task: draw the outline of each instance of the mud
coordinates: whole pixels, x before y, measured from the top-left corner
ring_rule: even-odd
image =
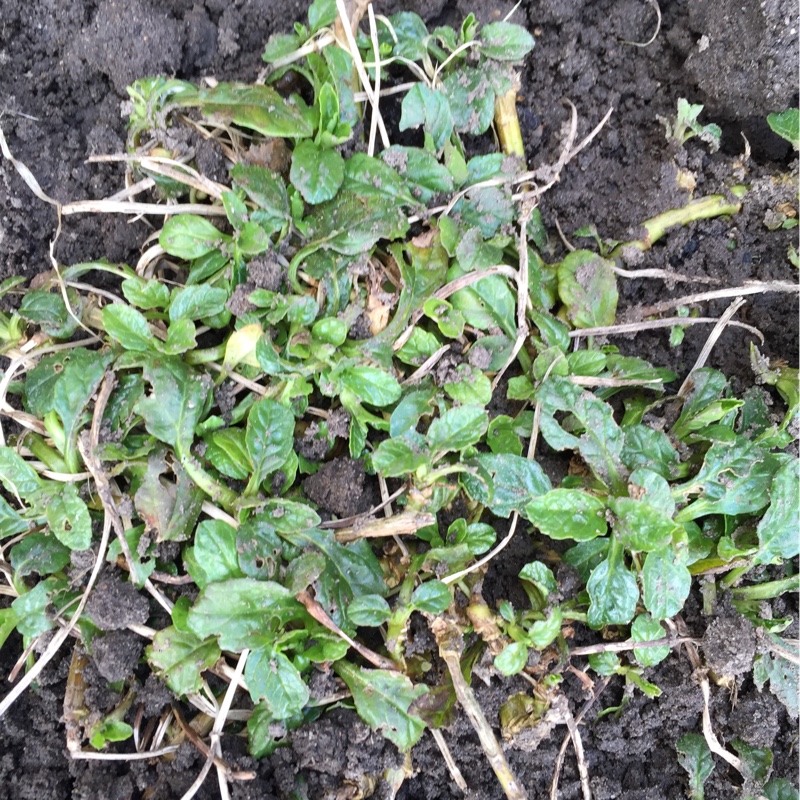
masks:
[[[663,0],[661,33],[645,48],[626,43],[650,40],[656,25],[654,6],[641,0],[526,0],[515,17],[533,31],[538,44],[522,74],[520,113],[531,167],[557,161],[571,115],[565,97],[576,105],[579,141],[613,108],[609,123],[567,167],[540,207],[549,231],[559,224],[567,240],[580,247],[575,230],[593,223],[603,238],[625,241],[641,235],[640,222],[690,199],[676,178],[691,173],[695,196],[724,193],[741,181],[751,188],[744,211],[731,220],[702,221],[672,232],[643,257],[641,266],[666,269],[732,286],[747,280],[797,280],[785,254],[796,233],[768,230],[764,222],[796,189],[780,177],[793,166],[789,147],[766,128],[763,115],[797,102],[797,9],[787,0],[754,3]],[[125,85],[135,78],[164,71],[182,78],[254,79],[262,65],[259,56],[267,37],[305,15],[305,0],[174,0],[157,4],[139,0],[32,0],[26,3],[0,0],[0,124],[15,155],[33,171],[47,194],[60,201],[108,196],[123,186],[120,165],[84,162],[87,156],[123,151]],[[171,762],[70,762],[65,751],[63,699],[71,648],[67,647],[0,723],[0,800],[131,800],[179,798],[189,787],[205,759],[186,743]],[[655,700],[625,690],[622,678],[613,678],[581,726],[594,800],[685,798],[688,784],[674,747],[682,734],[701,731],[702,699],[685,654],[677,651],[644,676],[663,691]],[[337,708],[289,737],[290,745],[255,764],[236,735],[223,737],[224,758],[235,768],[256,770],[256,780],[232,784],[232,798],[348,798],[392,796],[380,773],[404,765],[394,748],[364,726],[352,711]],[[737,676],[738,704],[727,688],[712,686],[711,716],[723,744],[737,737],[775,752],[773,775],[795,778],[796,723],[766,688],[759,692],[747,673],[758,645],[727,612],[707,619],[696,585],[684,619],[717,669]],[[54,210],[36,200],[8,162],[0,160],[0,279],[17,274],[31,276],[50,268],[49,245],[56,223]],[[143,686],[136,703],[152,719],[170,702],[168,692],[136,661],[143,641],[132,634],[108,634],[95,644],[87,671],[87,705],[96,710],[111,708],[120,695],[107,681],[134,673]],[[134,264],[151,229],[146,222],[106,215],[66,218],[54,254],[65,265],[100,257]],[[771,293],[750,298],[741,317],[765,333],[764,354],[797,363],[798,323],[796,300]],[[411,773],[396,795],[399,800],[436,800],[461,797],[428,733],[410,755]],[[469,722],[459,716],[443,734],[476,800],[502,798]],[[614,339],[613,345],[686,375],[709,333],[695,325],[678,347],[669,349],[666,332]],[[668,144],[659,117],[673,117],[679,97],[707,105],[703,119],[723,126],[723,148],[715,155],[695,139],[680,151]],[[374,488],[342,467],[328,475],[322,469],[305,487],[328,511],[346,516],[372,505]],[[532,753],[509,747],[508,759],[533,799],[549,797],[552,768],[566,728],[561,726]],[[542,546],[521,533],[486,575],[485,593],[490,602],[509,597],[519,569]],[[487,21],[506,14],[512,3],[398,2],[380,3],[378,11],[417,10],[429,21],[454,23],[472,10]],[[724,332],[708,363],[732,376],[737,389],[754,382],[747,363],[748,335],[733,329]],[[699,290],[703,284],[666,286],[660,280],[620,280],[620,313]],[[101,627],[114,630],[122,613],[148,618],[111,575],[92,616]],[[476,678],[472,684],[490,722],[511,693],[526,689],[514,681]],[[719,759],[705,789],[708,800],[740,797],[738,775]],[[561,776],[559,798],[582,797],[574,755],[569,749]],[[567,671],[563,687],[575,714],[587,700],[581,681]],[[0,657],[0,674],[7,675],[22,650],[20,638],[13,634]],[[773,616],[798,618],[794,594],[773,602]],[[221,177],[217,152],[200,154],[211,177]],[[195,797],[219,797],[213,774]],[[575,644],[593,643],[597,636],[575,625]],[[415,645],[426,651],[431,644],[415,619]],[[563,242],[551,234],[549,260],[564,254]],[[574,576],[558,573],[562,592],[574,591]],[[707,305],[708,315],[719,315],[729,300]],[[595,710],[622,705],[621,711],[596,719]],[[742,166],[745,134],[753,154]]]

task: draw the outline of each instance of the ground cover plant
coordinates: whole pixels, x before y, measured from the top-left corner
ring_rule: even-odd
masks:
[[[579,147],[568,135],[560,162],[548,171],[526,172],[504,98],[515,91],[512,68],[533,46],[529,33],[506,22],[431,31],[412,13],[374,21],[347,52],[333,42],[335,26],[350,30],[334,4],[317,2],[294,34],[269,41],[267,84],[200,86],[157,78],[133,84],[129,152],[139,190],[155,186],[173,205],[156,241],[135,268],[99,261],[55,268],[30,287],[3,327],[10,364],[1,383],[20,431],[0,452],[9,607],[2,610],[2,631],[23,634],[28,658],[37,640],[47,647],[41,666],[75,628],[95,661],[117,625],[90,598],[105,560],[128,573],[121,586],[148,591],[164,613],[141,606],[125,625],[152,640],[144,657],[156,676],[199,709],[222,793],[232,775],[218,751],[223,727],[246,729],[251,753],[263,757],[334,702],[352,703],[362,718],[405,751],[463,706],[508,797],[523,795],[469,686],[474,668],[527,677],[533,696],[514,694],[499,713],[503,734],[540,736],[565,723],[580,754],[579,731],[559,695],[559,682],[572,657],[588,656],[590,676],[623,675],[631,689],[658,694],[642,673],[675,646],[692,576],[708,576],[708,603],[717,591],[765,633],[758,678],[792,707],[790,647],[777,638],[788,621],[762,619],[760,601],[796,588],[797,458],[786,450],[797,435],[797,372],[751,347],[753,370],[787,406],[775,419],[765,389],[732,396],[725,376],[700,364],[677,390],[672,373],[596,341],[615,327],[621,253],[646,250],[671,226],[740,210],[747,187],[732,181],[730,195],[703,198],[643,223],[646,238],[573,251],[558,263],[546,263],[547,243],[536,203]],[[75,649],[67,717],[70,748],[76,752],[143,735],[131,711],[137,689],[128,671],[108,677],[124,684],[124,699],[109,715],[88,718],[80,694],[82,651]],[[748,793],[789,791],[768,777],[771,754],[734,742],[735,755],[716,741],[709,729],[677,746],[698,797],[712,752],[740,770]],[[534,535],[542,554],[519,572],[526,607],[490,606],[482,596],[481,569],[515,536]],[[199,172],[181,133],[187,126],[220,144],[232,167],[227,184]],[[402,91],[393,145],[379,109],[362,111],[385,83]],[[585,653],[568,645],[573,626],[584,624],[618,641]],[[380,495],[323,491],[332,468],[350,476],[351,490],[375,474]],[[149,746],[168,755],[188,733],[175,712]],[[697,107],[684,102],[667,134],[682,145],[699,124]],[[535,459],[544,445],[570,458],[569,474],[553,478]],[[673,316],[647,321],[673,330],[710,320],[691,316],[689,296]],[[408,645],[413,614],[423,615],[434,637],[427,652]],[[498,107],[501,152],[485,152],[471,139],[488,132]],[[333,673],[337,692],[313,697],[309,683]],[[119,279],[112,289],[87,285],[85,276],[99,273]],[[751,285],[728,292],[793,291],[793,285]],[[715,325],[712,343],[740,306],[738,299]],[[575,571],[577,587],[564,592],[565,563]]]

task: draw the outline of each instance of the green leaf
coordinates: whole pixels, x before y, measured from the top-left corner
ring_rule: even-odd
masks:
[[[494,117],[495,101],[495,91],[485,69],[465,66],[453,71],[441,84],[452,112],[454,124],[457,131],[474,135],[484,134],[491,125]]]
[[[688,568],[677,560],[675,552],[668,547],[663,550],[650,552],[646,557],[641,575],[644,604],[656,620],[672,618],[682,610],[691,588],[691,576]]]
[[[689,776],[689,788],[691,800],[704,800],[704,784],[713,771],[715,766],[712,754],[704,737],[698,734],[689,733],[682,736],[675,746],[678,752],[678,762],[685,769]]]
[[[462,474],[461,479],[462,484],[472,498],[488,506],[494,514],[507,519],[514,510],[523,513],[531,500],[550,491],[551,483],[539,464],[533,460],[510,454],[480,454],[475,460],[492,478],[492,493],[479,476],[468,473]]]
[[[391,617],[391,610],[386,600],[379,595],[365,595],[355,598],[346,610],[348,620],[355,627],[378,627]]]
[[[535,42],[532,36],[522,26],[500,20],[484,26],[481,30],[478,38],[481,44],[480,51],[483,55],[496,60],[505,61],[520,61],[533,49]]]
[[[620,661],[618,656],[612,652],[605,652],[597,654],[591,654],[588,656],[589,666],[599,675],[607,676],[616,674],[620,668]]]
[[[399,203],[387,196],[375,196],[368,201],[356,192],[342,188],[332,200],[316,207],[309,219],[309,235],[310,243],[322,248],[330,249],[345,255],[358,255],[369,250],[380,239],[398,239],[408,231],[408,218]]]
[[[459,404],[474,404],[485,407],[491,401],[492,393],[491,381],[482,371],[469,364],[459,364],[455,370],[455,376],[457,380],[446,381],[442,386],[448,396]]]
[[[790,781],[784,778],[773,778],[762,788],[762,793],[767,800],[796,800],[798,796],[798,790]]]
[[[268,475],[283,466],[292,451],[295,422],[294,416],[290,410],[273,400],[266,397],[254,404],[249,413],[245,433],[245,443],[253,470],[250,487],[256,489]]]
[[[296,34],[291,34],[277,33],[270,36],[261,58],[269,64],[292,53],[296,50],[303,44],[303,40]]]
[[[44,290],[33,290],[25,293],[19,306],[19,316],[42,327],[43,331],[54,338],[69,339],[78,328],[78,321],[69,311],[60,293],[54,293]],[[74,289],[68,287],[67,294],[74,315],[80,319],[82,303]]]
[[[91,416],[85,410],[100,384],[106,368],[114,356],[108,351],[97,353],[79,347],[72,353],[70,358],[64,362],[63,372],[54,386],[51,409],[56,412],[62,421],[66,443],[65,456],[69,465],[74,468],[77,456],[72,456],[77,446],[77,439],[79,428],[88,423]]]
[[[9,608],[0,609],[0,648],[1,650],[8,637],[15,630],[18,620],[16,614],[13,609],[9,607]]]
[[[754,662],[753,679],[757,688],[760,692],[768,680],[769,684],[769,691],[782,703],[793,720],[797,720],[800,713],[800,699],[798,695],[800,672],[800,666],[781,657],[767,652],[757,656]]]
[[[148,530],[156,533],[157,541],[182,541],[188,538],[194,528],[200,513],[204,495],[189,476],[179,462],[173,463],[171,468],[175,478],[174,483],[165,481],[161,477],[168,469],[164,448],[158,448],[147,456],[147,468],[141,478],[141,483],[134,493],[134,502],[137,513],[145,523]]]
[[[430,580],[420,585],[412,594],[410,604],[417,610],[424,613],[437,614],[443,613],[450,605],[452,599],[450,587],[438,580]]]
[[[684,522],[711,514],[735,515],[758,512],[770,503],[769,491],[773,477],[781,464],[777,458],[741,436],[733,435],[728,440],[716,441],[707,451],[703,465],[697,475],[686,483],[672,489],[685,495],[699,493],[700,497],[676,514],[675,521]]]
[[[682,412],[672,428],[672,434],[679,439],[684,439],[693,431],[699,430],[720,419],[731,410],[741,404],[739,401],[732,401],[736,404],[732,407],[722,404],[721,397],[727,387],[727,379],[718,371],[708,368],[701,368],[693,372],[691,378],[691,388],[683,406]]]
[[[398,401],[402,393],[400,385],[393,376],[382,370],[367,366],[348,367],[341,375],[339,379],[343,387],[353,392],[361,401],[377,407],[384,407]]]
[[[392,439],[397,439],[411,431],[415,431],[422,416],[432,413],[431,403],[435,394],[433,386],[409,392],[397,405],[391,415],[389,432]]]
[[[167,355],[180,355],[196,347],[196,329],[194,324],[188,319],[181,319],[169,325],[166,341],[162,344],[156,342],[156,346]]]
[[[239,428],[225,428],[206,435],[205,440],[207,445],[204,456],[217,470],[228,477],[240,480],[247,480],[251,473],[250,458],[247,451],[244,431]]]
[[[666,637],[666,632],[660,623],[648,614],[639,614],[632,623],[631,630],[631,640],[637,642],[642,642],[658,640]],[[643,648],[634,650],[634,656],[639,664],[645,667],[653,666],[664,660],[670,654],[670,646]]]
[[[513,642],[505,647],[494,659],[494,666],[503,676],[510,676],[518,674],[524,668],[527,663],[528,657],[528,648],[524,643],[518,642]]]
[[[767,116],[767,122],[773,132],[780,136],[790,143],[795,151],[800,150],[800,111],[796,108],[791,108],[779,113],[772,113]]]
[[[409,712],[412,703],[429,690],[423,685],[414,686],[408,678],[402,674],[385,670],[369,670],[357,667],[345,661],[339,661],[334,666],[334,670],[345,682],[352,693],[359,716],[372,728],[394,743],[402,752],[406,752],[419,740],[426,726],[422,720]]]
[[[402,475],[414,473],[418,468],[430,463],[430,454],[425,451],[420,452],[414,449],[411,442],[401,438],[395,439],[390,438],[381,442],[372,454],[372,464],[374,469],[385,477],[398,477]]]
[[[296,620],[307,620],[305,609],[291,594],[288,589],[272,581],[257,581],[250,578],[238,578],[210,584],[203,589],[187,617],[187,624],[190,630],[200,637],[217,636],[222,649],[237,652],[254,646],[254,642],[268,640],[282,632],[286,624]]]
[[[222,655],[215,639],[211,638],[200,639],[191,632],[179,630],[172,625],[155,633],[152,644],[147,647],[145,653],[150,666],[176,695],[183,696],[200,691],[203,684],[202,671],[213,666]]]
[[[102,317],[103,325],[108,335],[128,351],[146,352],[152,350],[155,346],[155,337],[148,325],[146,318],[138,311],[129,306],[119,303],[112,303],[102,308]]]
[[[9,559],[16,576],[21,578],[34,573],[44,576],[60,571],[70,562],[70,549],[52,535],[42,531],[36,531],[27,535],[18,543],[11,548]]]
[[[800,484],[800,462],[795,458],[782,465],[775,474],[770,491],[770,506],[758,524],[757,533],[760,546],[753,563],[780,563],[795,557],[800,546],[797,533],[800,528],[800,499],[797,494]]]
[[[198,90],[195,96],[181,102],[181,105],[200,107],[204,114],[211,114],[220,120],[229,121],[240,126],[256,131],[267,137],[290,138],[302,138],[312,136],[313,130],[297,98],[285,99],[269,86],[256,84],[218,83],[215,87]]]
[[[275,577],[281,564],[282,548],[282,543],[275,531],[274,527],[263,519],[255,517],[240,525],[236,533],[236,540],[235,544],[240,569],[249,577],[260,580],[270,580]],[[300,557],[292,562],[292,567],[296,564]],[[287,578],[286,585],[290,586]]]
[[[660,512],[671,518],[675,512],[675,502],[672,497],[669,483],[664,477],[648,469],[640,468],[632,471],[629,477],[629,493]]]
[[[448,452],[457,451],[480,440],[488,428],[488,414],[482,407],[475,405],[463,405],[446,411],[432,422],[428,429],[426,437],[429,446],[433,451]]]
[[[519,577],[527,594],[532,601],[532,607],[538,610],[546,606],[549,596],[558,592],[558,584],[550,568],[540,561],[534,561],[525,565],[519,573]],[[524,585],[530,583],[530,587]]]
[[[408,59],[412,61],[421,61],[427,54],[426,44],[428,37],[428,32],[424,22],[418,14],[412,12],[402,11],[391,16],[390,20],[398,40],[394,45],[393,52],[394,56]]]
[[[27,374],[25,384],[25,408],[32,414],[42,419],[48,411],[52,410],[52,400],[54,387],[63,372],[64,363],[69,359],[70,353],[69,351],[43,357]]]
[[[148,432],[163,442],[175,448],[179,458],[189,454],[196,427],[202,417],[205,404],[212,387],[212,380],[206,375],[199,375],[181,361],[171,357],[151,357],[143,367],[144,378],[152,387],[151,394],[139,400],[138,407]]]
[[[263,699],[273,718],[279,720],[288,718],[301,711],[308,702],[310,697],[308,688],[299,672],[284,654],[271,648],[255,649],[250,655],[245,666],[245,678],[253,703]]]
[[[415,366],[419,366],[441,346],[441,342],[436,335],[424,330],[420,327],[414,327],[411,335],[401,348],[397,351],[396,356],[401,362]]]
[[[471,188],[462,199],[455,205],[455,211],[460,214],[462,222],[468,226],[478,228],[484,238],[488,239],[498,234],[502,226],[509,224],[515,219],[516,212],[508,187],[491,187]]]
[[[623,477],[625,470],[621,462],[624,434],[615,421],[612,408],[605,402],[571,383],[568,379],[551,375],[537,390],[536,399],[542,403],[541,431],[549,445],[557,450],[577,450],[592,470],[597,478],[613,488],[621,490],[626,485]],[[583,435],[574,434],[575,424],[568,426],[558,422],[554,416],[560,411],[570,412]]]
[[[206,284],[187,286],[177,290],[173,295],[169,310],[169,317],[172,322],[185,319],[192,320],[198,320],[218,314],[222,312],[228,299],[228,293],[225,289],[213,287]]]
[[[159,243],[168,254],[188,260],[194,260],[218,250],[220,246],[228,237],[223,235],[207,218],[191,214],[180,214],[167,219],[159,235]]]
[[[22,636],[36,638],[52,628],[55,624],[46,611],[51,601],[51,594],[63,587],[64,581],[52,576],[36,584],[34,588],[18,597],[10,605],[18,619],[17,630]]]
[[[529,633],[530,640],[534,647],[539,650],[544,650],[560,635],[563,622],[563,613],[559,606],[555,606],[550,609],[547,619],[541,620],[537,620],[531,627]]]
[[[558,267],[558,292],[566,310],[566,318],[577,328],[587,328],[612,325],[615,321],[618,296],[616,277],[613,271],[613,263],[603,259],[590,251],[577,250],[568,254]]]
[[[643,501],[623,497],[609,499],[609,507],[615,516],[612,526],[619,539],[628,550],[650,552],[668,547],[676,536],[682,531],[682,527],[673,522],[671,518],[656,508]]]
[[[411,90],[403,97],[399,130],[403,131],[424,126],[425,131],[432,137],[435,150],[441,150],[452,133],[454,124],[452,112],[446,96],[442,91],[431,89],[422,83],[415,83]]]
[[[334,23],[337,17],[338,13],[335,0],[315,0],[310,5],[308,11],[308,16],[310,32],[312,35],[322,28],[330,26]]]
[[[633,619],[639,597],[639,591],[635,577],[625,566],[622,555],[622,546],[612,540],[608,555],[592,572],[587,583],[587,589],[590,599],[587,621],[590,627],[597,629],[616,624],[626,624]]]
[[[657,474],[665,479],[671,479],[680,462],[679,455],[665,433],[640,424],[628,426],[623,426],[624,442],[620,455],[621,459],[625,466],[633,472],[642,468]]]
[[[200,589],[206,588],[207,584],[245,576],[239,566],[237,543],[237,530],[227,523],[217,520],[204,520],[197,527],[194,539],[194,546],[185,554],[188,570],[194,581]]]
[[[29,523],[16,512],[2,496],[0,496],[0,540],[23,532],[29,530]]]
[[[489,424],[487,432],[486,441],[493,453],[498,454],[509,454],[517,456],[522,456],[522,442],[515,429],[515,421],[512,417],[505,415],[497,415]]]
[[[122,281],[121,288],[124,296],[129,303],[145,310],[162,309],[167,307],[170,295],[168,286],[160,281],[151,279],[146,280],[137,276],[133,276]]]
[[[76,483],[66,483],[63,487],[60,494],[54,496],[46,508],[46,517],[51,531],[59,541],[71,550],[82,551],[90,548],[92,535],[92,522],[86,504],[79,498]]]
[[[249,165],[239,161],[230,172],[235,187],[241,188],[250,199],[264,212],[270,217],[283,221],[291,220],[291,212],[285,184],[282,178],[278,174],[258,165]]]
[[[313,546],[326,557],[326,566],[317,583],[317,599],[339,626],[347,626],[345,611],[354,598],[364,595],[386,595],[387,589],[380,565],[372,549],[364,539],[349,545],[343,545],[336,542],[331,533],[311,529],[304,531],[281,532],[282,537],[293,544],[302,547]]]
[[[348,327],[344,320],[327,317],[319,320],[315,322],[312,328],[312,336],[319,341],[338,347],[344,344],[347,337]]]
[[[30,465],[17,453],[15,449],[7,446],[0,446],[0,481],[9,494],[23,499],[35,493],[42,485],[40,478]]]
[[[89,732],[89,741],[92,747],[97,750],[101,750],[107,742],[114,742],[125,741],[133,735],[133,728],[128,723],[111,717],[107,717],[94,724]]]
[[[420,203],[427,204],[437,193],[448,193],[454,191],[454,184],[452,176],[448,169],[443,165],[430,153],[420,148],[397,145],[393,145],[381,153],[381,158],[386,164],[394,169],[407,183],[410,190]]]
[[[277,531],[281,533],[290,533],[302,531],[316,527],[320,524],[321,520],[317,512],[306,503],[276,498],[277,499],[269,499],[261,506],[262,510],[254,519],[259,521],[263,520],[268,522]]]
[[[742,774],[745,779],[745,785],[755,789],[760,788],[768,778],[772,770],[773,754],[770,749],[752,746],[739,739],[733,739],[730,743],[742,761]]]
[[[581,543],[605,534],[607,530],[605,515],[605,504],[596,497],[580,490],[559,488],[551,490],[528,503],[525,509],[525,515],[542,533],[553,539],[572,539]]]
[[[303,140],[295,147],[292,157],[290,179],[293,185],[299,190],[306,202],[316,204],[332,199],[340,188],[344,178],[344,160],[337,150],[323,149],[310,140]]]
[[[347,160],[345,167],[345,176],[343,188],[358,195],[366,202],[370,203],[374,202],[379,203],[391,202],[411,206],[418,206],[418,201],[410,192],[406,183],[397,172],[381,160],[370,156],[365,153],[356,153]]]

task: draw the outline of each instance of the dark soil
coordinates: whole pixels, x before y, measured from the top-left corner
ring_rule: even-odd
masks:
[[[693,173],[696,197],[722,191],[740,181],[751,187],[744,212],[734,219],[703,222],[672,232],[644,258],[643,264],[735,286],[746,280],[796,280],[785,254],[796,233],[766,230],[764,216],[795,197],[796,181],[781,178],[791,167],[789,147],[766,128],[764,115],[797,103],[797,8],[788,0],[766,2],[662,0],[662,31],[649,47],[634,47],[624,41],[648,41],[656,25],[654,6],[642,0],[526,0],[514,18],[534,31],[538,44],[524,71],[520,112],[531,166],[556,161],[570,113],[561,101],[568,97],[578,108],[580,138],[613,106],[615,114],[593,143],[570,164],[540,206],[549,230],[558,222],[568,239],[578,227],[593,223],[604,238],[624,240],[636,235],[639,222],[689,200],[676,181],[679,169]],[[99,0],[0,0],[0,121],[12,152],[33,171],[46,193],[61,201],[108,196],[122,188],[122,169],[116,164],[85,164],[86,156],[123,151],[125,86],[137,77],[164,72],[184,78],[254,79],[261,66],[259,55],[269,35],[304,17],[306,0]],[[190,786],[205,759],[188,744],[169,763],[69,761],[61,718],[71,648],[66,648],[0,724],[0,800],[179,798]],[[677,651],[645,676],[663,690],[660,698],[625,696],[621,680],[615,677],[597,702],[596,710],[625,703],[623,711],[597,720],[590,711],[581,730],[594,800],[687,797],[687,777],[676,758],[675,743],[684,733],[701,731],[702,700],[686,655]],[[382,775],[404,765],[393,746],[364,726],[352,711],[337,708],[290,736],[291,744],[255,765],[237,736],[223,738],[224,757],[235,768],[256,770],[258,778],[232,786],[233,798],[307,798],[314,800],[394,796]],[[686,623],[716,667],[738,676],[738,703],[727,688],[712,687],[712,720],[721,742],[737,738],[774,751],[774,775],[795,778],[796,722],[767,690],[758,691],[747,674],[756,646],[752,632],[725,613],[711,620],[703,615],[698,585],[685,610]],[[57,223],[52,209],[36,200],[8,162],[0,160],[0,278],[20,274],[30,277],[50,268],[48,248]],[[65,218],[55,257],[65,265],[98,258],[135,263],[150,225],[110,215]],[[140,655],[143,639],[120,631],[99,639],[85,673],[89,708],[102,713],[119,701],[119,694],[107,683],[130,673]],[[797,364],[798,318],[795,298],[767,293],[750,298],[742,317],[765,332],[764,354]],[[460,796],[430,735],[410,753],[411,774],[396,795],[399,800],[435,800]],[[673,117],[679,96],[707,105],[704,118],[723,127],[723,149],[715,155],[694,141],[678,152],[668,146],[658,116]],[[370,507],[373,489],[343,463],[306,481],[306,490],[331,512],[342,515]],[[476,799],[503,797],[468,721],[460,717],[443,733]],[[690,370],[709,331],[694,325],[678,348],[669,349],[666,332],[613,340],[624,351],[672,368],[682,377]],[[509,743],[508,759],[533,799],[548,797],[554,761],[566,729],[559,727],[532,752]],[[147,619],[147,609],[110,572],[90,611],[97,625],[110,630]],[[512,3],[429,0],[378,3],[378,11],[415,10],[431,21],[454,23],[473,10],[486,20],[505,15]],[[486,598],[507,598],[519,569],[534,553],[532,540],[522,534],[492,566],[485,583]],[[753,383],[747,359],[748,334],[729,328],[714,349],[709,364],[731,375],[739,388]],[[702,285],[668,286],[653,280],[622,281],[620,311],[700,290]],[[473,686],[489,720],[497,724],[499,706],[525,683],[474,678]],[[705,789],[708,800],[739,797],[737,774],[719,759]],[[139,696],[148,716],[160,713],[169,695],[140,665],[137,674],[146,683]],[[560,779],[560,798],[582,797],[571,748]],[[585,703],[584,688],[568,671],[563,685],[573,714]],[[0,674],[7,675],[22,649],[14,636],[2,650]],[[776,601],[775,616],[798,616],[795,596]],[[213,773],[196,797],[219,797]],[[744,168],[738,163],[744,144],[742,133],[751,145],[753,158]],[[597,636],[576,626],[575,644],[594,642]],[[720,314],[729,300],[707,305],[709,315]],[[563,251],[554,236],[552,259]],[[221,167],[209,152],[208,170]],[[281,278],[265,273],[263,286]]]

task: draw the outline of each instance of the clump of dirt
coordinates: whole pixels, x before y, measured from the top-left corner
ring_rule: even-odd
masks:
[[[103,631],[116,631],[125,629],[129,625],[144,624],[150,616],[149,601],[131,583],[121,581],[115,572],[111,571],[104,574],[98,581],[87,603],[85,611],[86,615]]]
[[[340,517],[344,517],[366,512],[375,504],[374,488],[368,482],[363,462],[344,457],[339,457],[323,464],[316,473],[303,480],[303,488],[308,498],[325,510]]]
[[[707,666],[720,676],[737,676],[751,671],[756,651],[757,641],[756,630],[753,624],[739,614],[716,617],[709,625],[703,637],[702,647]]]

